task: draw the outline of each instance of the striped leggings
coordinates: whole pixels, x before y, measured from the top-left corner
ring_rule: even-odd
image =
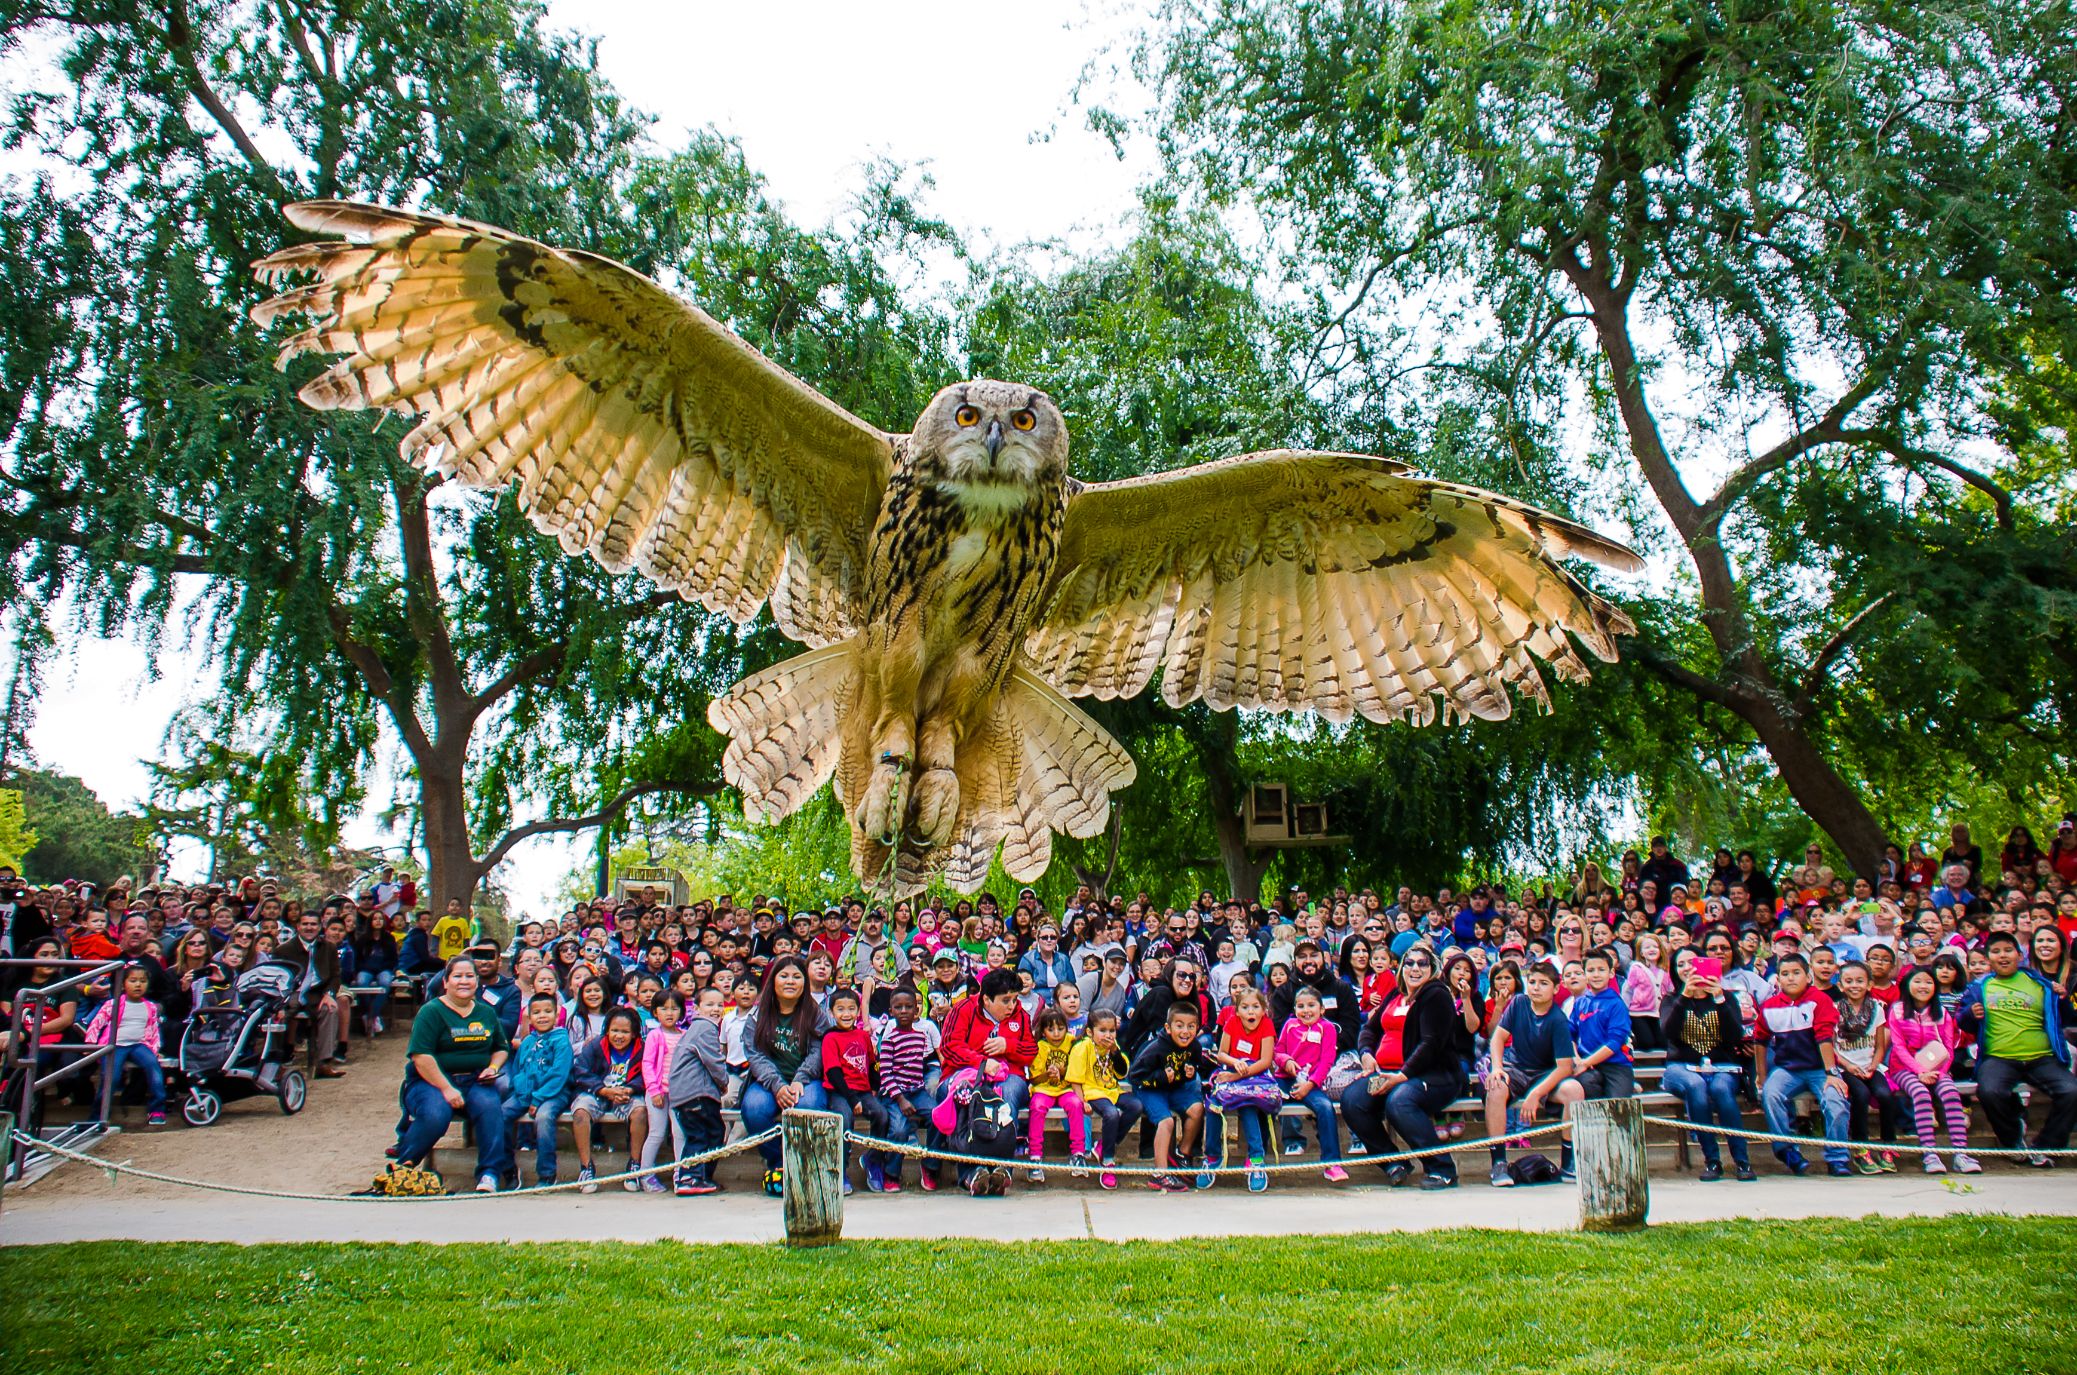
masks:
[[[1953,1078],[1943,1074],[1930,1088],[1913,1075],[1892,1083],[1910,1098],[1916,1134],[1922,1147],[1932,1148],[1938,1144],[1934,1100],[1936,1093],[1947,1121],[1951,1145],[1958,1150],[1966,1149],[1969,1115]]]

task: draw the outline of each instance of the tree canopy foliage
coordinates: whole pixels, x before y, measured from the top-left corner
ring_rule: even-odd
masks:
[[[1456,426],[1538,474],[1584,474],[1591,519],[1627,509],[1640,537],[1677,559],[1669,587],[1639,608],[1645,636],[1625,648],[1769,759],[1788,792],[1857,864],[1974,761],[2013,760],[2007,786],[2069,772],[2077,581],[2067,443],[2077,275],[2077,152],[2068,136],[2077,75],[2068,3],[1600,4],[1176,2],[1142,58],[1164,94],[1158,128],[1172,171],[1207,204],[1258,211],[1288,248],[1282,272],[1346,302],[1314,351],[1398,414]]]
[[[61,14],[15,10],[4,35],[55,42],[69,90],[18,93],[7,110],[9,144],[72,170],[8,180],[0,210],[0,530],[10,550],[0,594],[50,607],[68,595],[104,629],[136,625],[157,636],[179,606],[223,670],[214,735],[231,748],[283,761],[312,797],[357,800],[385,727],[404,752],[435,899],[465,895],[519,837],[603,817],[639,793],[714,787],[718,745],[701,717],[707,695],[733,678],[746,650],[733,628],[672,596],[565,556],[503,500],[454,491],[399,459],[395,422],[314,414],[292,399],[311,365],[278,376],[272,339],[245,318],[262,293],[247,265],[293,237],[278,208],[292,198],[343,196],[431,206],[610,255],[681,287],[746,339],[848,405],[899,426],[942,379],[941,320],[902,298],[888,268],[933,232],[891,185],[875,188],[852,234],[803,232],[778,214],[733,142],[707,134],[665,156],[597,73],[589,45],[543,29],[539,5],[468,0],[397,3],[177,3],[167,7],[85,3]],[[519,819],[526,808],[586,810],[587,816]]]
[[[1141,765],[1108,835],[1061,843],[1046,882],[1224,888],[1549,871],[1641,814],[1696,841],[1733,835],[1790,849],[1818,826],[1849,861],[1964,804],[1993,823],[2041,808],[2070,771],[2077,690],[2077,489],[2073,484],[2077,156],[2070,3],[1746,5],[1172,0],[1140,55],[1167,169],[1121,237],[1084,254],[1033,246],[975,260],[897,167],[870,168],[852,214],[822,230],[790,222],[732,140],[701,130],[667,149],[600,75],[589,44],[548,29],[534,0],[79,0],[0,15],[0,54],[39,44],[56,68],[6,98],[6,147],[47,170],[0,178],[0,590],[21,645],[42,645],[54,609],[209,650],[224,684],[162,780],[161,824],[241,858],[333,843],[387,750],[403,758],[401,810],[438,900],[467,893],[528,835],[624,823],[631,803],[698,819],[684,862],[729,888],[846,885],[842,818],[826,796],[774,832],[744,830],[719,787],[707,696],[789,650],[766,619],[744,630],[556,548],[503,499],[457,491],[399,460],[394,419],[312,414],[292,399],[310,364],[277,374],[247,265],[293,238],[278,209],[287,199],[344,195],[454,212],[620,259],[691,297],[753,345],[867,419],[899,431],[944,380],[995,374],[1047,387],[1069,416],[1077,476],[1103,480],[1287,445],[1372,451],[1630,532],[1657,557],[1649,583],[1610,587],[1644,632],[1547,715],[1421,731],[1124,703],[1093,706]],[[1328,804],[1347,850],[1252,852],[1237,816],[1246,786],[1269,779]],[[21,735],[23,671],[9,697],[6,747]],[[954,285],[925,290],[918,265],[951,262]]]

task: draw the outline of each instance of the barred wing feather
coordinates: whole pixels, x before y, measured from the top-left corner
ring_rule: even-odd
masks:
[[[305,202],[286,207],[290,221],[307,231],[348,236],[284,249],[254,265],[263,281],[314,277],[255,309],[260,324],[299,314],[311,323],[282,347],[281,364],[308,352],[345,355],[300,391],[316,409],[388,409],[420,417],[401,445],[406,457],[479,488],[515,484],[520,504],[539,528],[616,572],[637,569],[662,586],[744,623],[769,599],[784,632],[817,647],[848,637],[864,572],[866,543],[893,463],[891,437],[846,412],[751,348],[714,319],[625,266],[588,253],[560,250],[473,222],[347,202]]]
[[[1059,559],[1025,650],[1037,673],[1069,696],[1130,697],[1144,690],[1160,669],[1164,701],[1319,713],[1332,721],[1413,719],[1506,718],[1512,689],[1549,706],[1539,659],[1566,680],[1588,676],[1573,639],[1606,662],[1616,659],[1615,635],[1635,633],[1625,613],[1583,587],[1556,559],[1572,554],[1632,572],[1642,565],[1632,551],[1572,522],[1483,490],[1414,477],[1399,463],[1359,455],[1282,449],[1122,482],[1083,486],[1070,497]]]

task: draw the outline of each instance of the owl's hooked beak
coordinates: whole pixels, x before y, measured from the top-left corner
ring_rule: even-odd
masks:
[[[991,420],[985,439],[985,446],[991,463],[995,460],[1004,442],[1004,438],[1001,424],[999,420]]]

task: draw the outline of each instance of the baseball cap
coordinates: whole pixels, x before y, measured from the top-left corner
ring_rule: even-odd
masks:
[[[933,965],[945,963],[951,963],[956,965],[959,961],[958,955],[949,948],[938,950],[931,961]]]

